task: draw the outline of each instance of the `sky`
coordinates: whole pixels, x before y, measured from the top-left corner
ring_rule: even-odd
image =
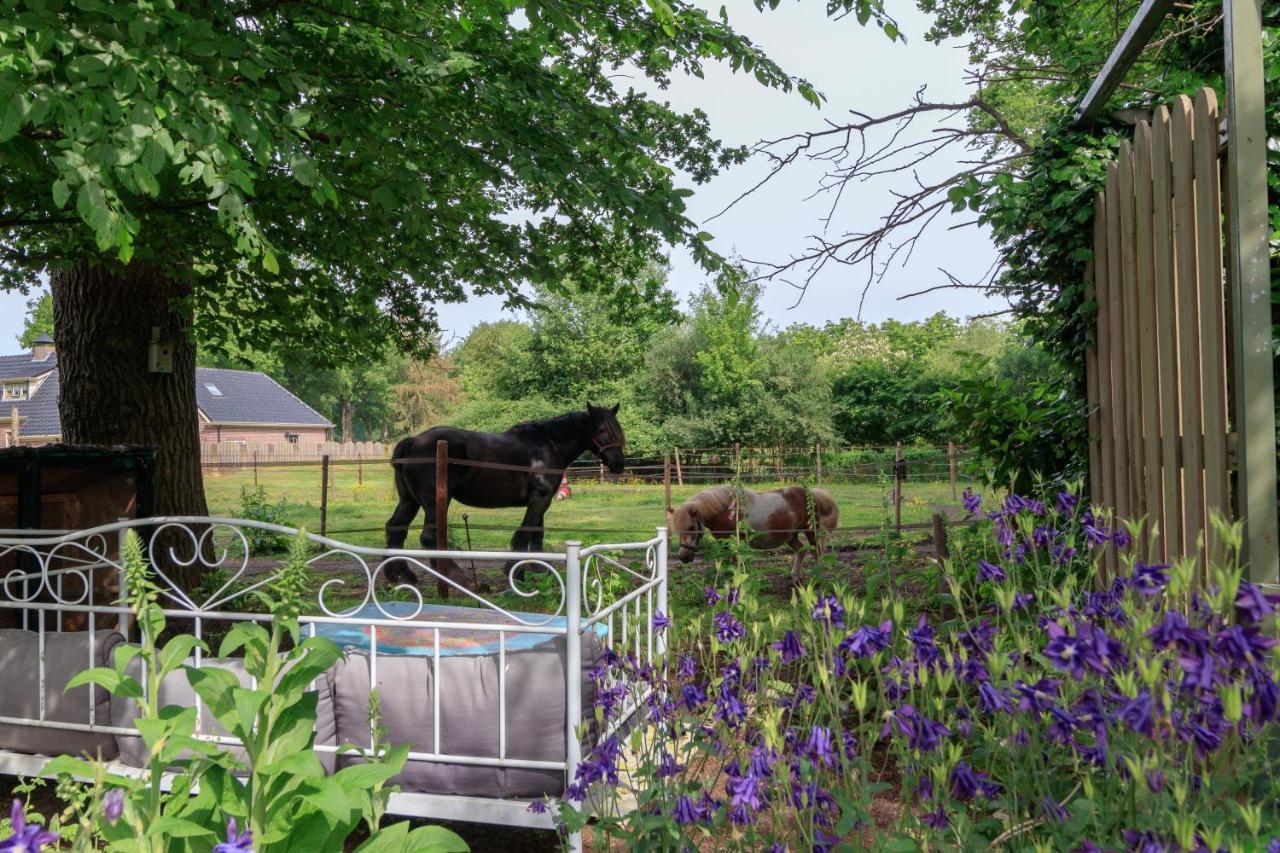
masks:
[[[704,78],[680,77],[663,93],[648,85],[645,90],[684,111],[700,108],[708,114],[713,132],[728,145],[751,145],[759,140],[822,127],[823,119],[842,122],[851,108],[875,115],[904,108],[922,84],[930,100],[957,100],[966,96],[963,79],[965,53],[954,44],[931,45],[922,38],[929,21],[910,4],[894,4],[906,42],[890,42],[877,27],[860,27],[852,17],[833,22],[825,16],[825,2],[783,2],[776,11],[758,12],[750,0],[727,0],[730,24],[749,37],[789,73],[808,79],[828,100],[817,110],[796,94],[765,89],[749,74],[734,74],[725,67],[708,63]],[[767,164],[758,158],[724,172],[707,185],[688,184],[696,193],[689,200],[689,217],[716,236],[712,244],[721,254],[777,263],[804,249],[809,235],[820,232],[829,201],[825,196],[811,198],[823,170],[816,164],[796,163],[722,216],[711,218],[767,173]],[[944,290],[903,301],[898,296],[943,282],[940,265],[962,278],[979,278],[996,257],[987,236],[976,228],[946,229],[960,221],[939,219],[919,244],[907,266],[894,266],[868,293],[860,315],[866,321],[921,319],[941,310],[962,318],[1005,307],[969,291]],[[857,315],[867,269],[830,265],[802,296],[785,282],[767,284],[763,300],[764,315],[778,328],[795,323],[819,324]],[[872,226],[892,203],[891,188],[902,186],[902,177],[851,186],[827,233],[829,237]],[[504,316],[500,298],[491,297],[438,307],[444,341],[456,341],[477,323]],[[16,293],[0,293],[0,354],[16,351],[28,298]],[[682,248],[671,252],[670,285],[682,298],[694,293],[707,278]],[[928,165],[928,174],[944,174],[955,162],[944,154]],[[702,3],[718,15],[719,3]]]

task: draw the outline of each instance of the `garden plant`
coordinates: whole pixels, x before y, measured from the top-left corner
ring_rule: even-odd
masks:
[[[210,651],[193,635],[181,631],[160,645],[166,626],[158,589],[144,560],[140,540],[131,532],[123,551],[129,603],[141,633],[141,644],[117,646],[112,666],[90,669],[73,678],[67,689],[90,682],[110,691],[116,701],[136,701],[140,713],[135,723],[148,749],[149,763],[139,777],[111,774],[105,764],[68,756],[53,759],[44,770],[59,776],[59,792],[69,804],[65,814],[47,829],[24,820],[20,802],[13,801],[12,838],[0,843],[0,850],[37,850],[62,836],[73,850],[170,851],[311,851],[339,849],[362,826],[368,834],[359,851],[466,851],[466,843],[443,827],[412,827],[406,821],[379,828],[390,791],[388,784],[405,762],[409,746],[390,747],[376,739],[372,749],[345,748],[364,759],[327,775],[314,747],[318,695],[310,687],[342,654],[335,643],[323,637],[302,638],[298,619],[308,582],[306,537],[300,533],[292,542],[288,559],[272,581],[252,592],[271,613],[270,625],[237,621],[221,641],[218,657],[240,656],[254,687],[244,686],[228,669],[190,666],[194,650]],[[196,709],[160,705],[163,679],[181,670],[216,721],[244,744],[239,750],[197,735]],[[377,691],[371,696],[371,718],[377,719]],[[142,678],[130,664],[136,657],[142,661]]]
[[[871,601],[839,588],[797,590],[788,609],[764,612],[738,557],[723,560],[724,582],[707,586],[703,611],[678,613],[674,628],[661,621],[673,650],[667,670],[638,667],[635,660],[613,654],[596,669],[598,724],[617,720],[625,703],[643,696],[642,723],[609,739],[587,756],[562,802],[536,802],[534,809],[555,808],[566,832],[584,827],[583,802],[608,813],[590,828],[598,847],[606,837],[639,849],[829,850],[868,846],[875,849],[1182,850],[1280,850],[1276,768],[1277,716],[1275,601],[1246,581],[1233,557],[1202,571],[1192,559],[1165,565],[1139,560],[1141,525],[1119,524],[1066,490],[1043,501],[1014,495],[984,514],[977,496],[965,494],[970,520],[953,535],[951,558],[942,561],[938,612],[909,614],[895,590]],[[1122,571],[1104,577],[1098,558],[1108,547],[1120,550]],[[1219,533],[1233,555],[1241,529],[1219,523]]]

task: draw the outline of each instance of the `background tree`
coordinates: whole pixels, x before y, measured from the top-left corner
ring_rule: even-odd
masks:
[[[612,70],[621,64],[659,84],[712,58],[818,101],[808,84],[791,78],[725,24],[682,1],[557,3],[468,0],[464,3],[353,2],[265,3],[248,0],[168,4],[4,0],[0,5],[0,287],[29,287],[44,270],[50,273],[60,354],[62,425],[68,441],[94,443],[149,443],[159,445],[158,511],[200,514],[205,508],[197,451],[194,375],[197,340],[208,349],[271,348],[279,341],[333,363],[356,361],[391,348],[422,352],[430,346],[436,300],[464,300],[469,292],[500,293],[519,303],[521,281],[594,290],[636,275],[663,244],[684,243],[707,265],[717,261],[685,213],[686,188],[676,186],[674,167],[699,183],[742,154],[720,148],[702,114],[682,114],[618,83]],[[146,351],[153,336],[173,346],[173,373],[148,372]],[[876,0],[851,0],[844,8],[895,33]],[[620,289],[617,301],[639,305],[645,294]]]
[[[54,333],[54,324],[52,300],[48,293],[42,293],[27,299],[27,314],[23,329],[18,338],[19,345],[25,349],[30,349],[36,338],[43,334],[53,337]]]

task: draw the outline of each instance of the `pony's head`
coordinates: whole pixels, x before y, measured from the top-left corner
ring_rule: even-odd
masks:
[[[611,407],[598,407],[588,403],[587,409],[590,419],[591,440],[593,451],[612,474],[621,474],[625,467],[625,435],[616,416],[619,409],[619,403]]]
[[[698,550],[704,530],[704,523],[698,508],[687,504],[677,508],[673,513],[672,523],[676,530],[679,541],[678,557],[682,563],[686,564],[692,561]]]

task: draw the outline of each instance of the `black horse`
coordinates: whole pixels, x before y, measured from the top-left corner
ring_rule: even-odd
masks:
[[[498,464],[493,468],[450,463],[447,474],[448,498],[476,508],[527,506],[523,522],[512,537],[512,552],[540,551],[543,546],[543,516],[553,500],[564,469],[590,449],[613,474],[621,473],[625,465],[625,436],[616,416],[619,406],[599,407],[588,404],[587,411],[517,424],[503,433],[486,433],[450,427],[435,427],[398,443],[391,456],[399,502],[385,529],[387,548],[400,548],[419,509],[426,510],[420,541],[423,550],[436,547],[435,521],[436,491],[435,455],[438,440],[447,440],[449,460]],[[417,578],[406,563],[397,560],[388,562],[383,571],[391,583],[406,581],[416,584]],[[436,566],[437,571],[448,574],[448,567]],[[447,595],[447,587],[441,582],[438,587]]]

